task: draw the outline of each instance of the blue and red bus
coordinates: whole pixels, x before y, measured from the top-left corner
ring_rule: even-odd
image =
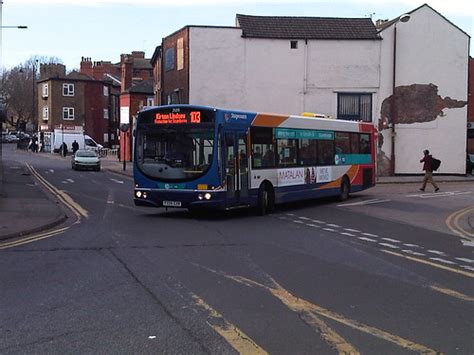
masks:
[[[369,123],[314,117],[246,112],[191,105],[168,105],[149,108],[139,113],[136,121],[134,156],[135,204],[142,206],[187,208],[191,210],[201,208],[231,209],[245,207],[257,207],[261,215],[271,212],[275,204],[331,196],[339,196],[341,200],[347,199],[350,193],[363,190],[375,185],[375,128]]]

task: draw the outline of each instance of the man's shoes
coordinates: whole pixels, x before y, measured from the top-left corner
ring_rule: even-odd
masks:
[[[426,190],[424,188],[420,188],[419,190],[424,192]]]
[[[436,187],[435,192],[438,192],[439,190],[439,188],[437,188]]]

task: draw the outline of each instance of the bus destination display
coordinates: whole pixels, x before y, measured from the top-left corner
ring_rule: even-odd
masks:
[[[201,111],[192,111],[190,112],[180,112],[160,113],[156,113],[154,121],[155,124],[176,124],[197,123],[201,123]]]

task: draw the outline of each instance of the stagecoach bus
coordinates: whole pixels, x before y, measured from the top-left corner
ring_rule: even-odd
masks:
[[[134,200],[136,205],[142,206],[187,208],[191,210],[205,208],[230,209],[244,207],[256,207],[261,215],[271,212],[275,204],[331,196],[339,196],[341,200],[347,199],[350,193],[363,190],[375,185],[375,167],[374,126],[369,123],[322,118],[317,115],[300,116],[245,112],[190,105],[168,105],[149,108],[139,113],[136,124],[135,136],[134,177],[135,183]]]

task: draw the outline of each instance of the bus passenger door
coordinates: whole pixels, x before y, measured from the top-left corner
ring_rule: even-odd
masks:
[[[245,202],[248,197],[248,156],[245,132],[224,132],[223,146],[224,150],[223,155],[224,159],[223,163],[227,189],[227,206],[230,207],[238,205]]]

